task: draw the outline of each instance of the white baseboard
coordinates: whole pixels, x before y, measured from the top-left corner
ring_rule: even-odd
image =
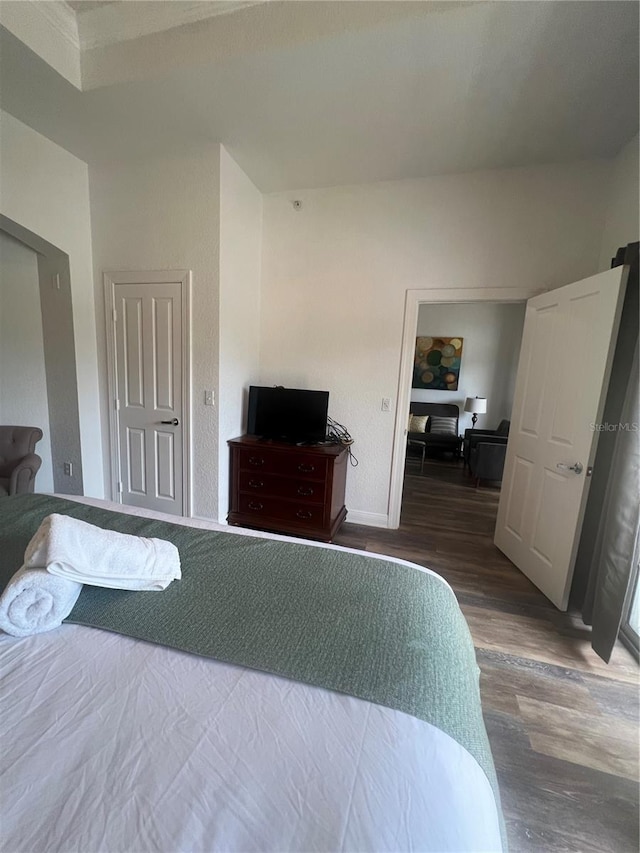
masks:
[[[346,521],[352,523],[375,527],[386,528],[388,527],[388,514],[373,513],[362,511],[348,510]]]

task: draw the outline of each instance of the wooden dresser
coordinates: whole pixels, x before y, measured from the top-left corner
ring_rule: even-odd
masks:
[[[230,452],[230,510],[226,520],[231,524],[326,541],[331,540],[346,517],[344,501],[348,452],[343,445],[301,446],[247,436],[229,440]]]

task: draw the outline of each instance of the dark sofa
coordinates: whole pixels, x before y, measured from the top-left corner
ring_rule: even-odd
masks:
[[[460,440],[458,432],[459,407],[454,404],[419,402],[410,402],[410,414],[419,415],[429,415],[426,432],[407,432],[407,442],[415,445],[422,446],[425,452],[449,452],[457,456],[460,446]],[[435,433],[431,431],[433,416],[437,417],[454,418],[455,422],[454,426],[455,432],[450,434]]]

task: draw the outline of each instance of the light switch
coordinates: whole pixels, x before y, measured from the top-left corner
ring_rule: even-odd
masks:
[[[205,406],[214,406],[214,391],[212,390],[205,390]]]

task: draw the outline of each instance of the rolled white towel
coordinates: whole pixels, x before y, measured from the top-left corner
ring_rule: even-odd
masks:
[[[45,518],[25,550],[25,565],[29,567],[44,566],[50,574],[90,585],[119,589],[157,591],[165,589],[171,581],[181,577],[180,560],[177,548],[170,542],[154,538],[145,538],[103,529],[80,520],[55,513]]]
[[[13,636],[22,637],[44,632],[57,628],[70,613],[77,600],[82,588],[82,583],[51,575],[43,568],[28,568],[24,565],[12,578],[0,597],[0,629]]]

